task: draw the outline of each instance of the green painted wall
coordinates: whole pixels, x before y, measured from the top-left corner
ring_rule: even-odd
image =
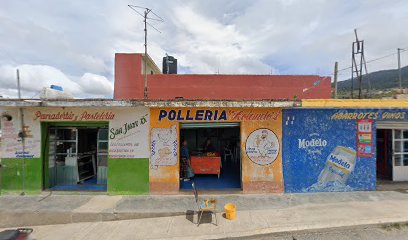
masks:
[[[148,194],[149,190],[149,158],[141,158],[139,159],[108,159],[108,192],[111,194]]]
[[[136,158],[134,159],[108,159],[108,193],[118,195],[124,194],[128,195],[135,194],[149,194],[149,158]],[[41,138],[42,142],[41,146],[41,154],[44,158],[25,159],[25,187],[24,191],[28,193],[37,194],[41,192],[43,187],[43,180],[45,184],[44,187],[49,188],[48,173],[48,157],[46,153],[48,152],[48,147],[46,143],[47,139],[46,135],[48,126],[53,125],[54,127],[54,123],[42,123],[41,132]],[[3,159],[1,163],[7,167],[0,169],[0,190],[3,192],[19,192],[23,191],[22,173],[23,169],[23,160],[15,158]],[[103,123],[95,123],[95,127],[100,125]],[[55,125],[62,125],[65,123],[59,123]],[[69,127],[76,124],[70,123]]]
[[[17,158],[7,158],[2,160],[2,165],[6,165],[0,171],[0,184],[0,188],[2,192],[19,192],[23,191],[23,175],[25,176],[25,183],[24,192],[31,193],[37,193],[41,192],[42,188],[42,162],[40,158],[25,159],[25,174],[23,174],[23,163],[23,159]]]

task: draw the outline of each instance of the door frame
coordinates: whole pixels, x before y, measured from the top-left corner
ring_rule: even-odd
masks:
[[[202,125],[199,127],[193,128],[191,129],[206,128],[205,125],[210,126],[208,127],[209,129],[212,124],[212,127],[217,128],[227,128],[232,126],[230,125],[236,125],[231,127],[237,128],[238,131],[239,129],[239,142],[238,142],[240,150],[238,151],[240,152],[238,160],[239,161],[239,165],[240,171],[239,169],[240,177],[239,175],[240,182],[240,186],[239,191],[243,191],[243,184],[242,163],[242,134],[243,130],[242,126],[243,126],[242,122],[235,121],[221,122],[189,122],[181,121],[177,123],[178,133],[178,163],[181,164],[180,161],[180,148],[182,143],[180,142],[181,140],[181,133],[182,129],[186,129],[181,127],[184,124],[189,125],[187,124],[195,125],[193,124]],[[178,179],[180,176],[180,166],[179,164],[178,171],[179,174]],[[179,182],[178,181],[179,186],[178,187],[180,192],[182,190]],[[218,189],[214,191],[224,191],[224,189]]]
[[[404,138],[403,133],[403,131],[408,131],[407,129],[392,129],[392,180],[395,181],[408,181],[408,165],[404,165],[404,156],[408,156],[408,151],[404,151],[404,143],[408,143],[408,138]],[[396,138],[396,131],[401,131],[401,138]],[[399,165],[396,165],[396,156],[400,156]],[[396,149],[396,144],[400,144],[399,149],[402,149],[401,150],[397,152]]]
[[[49,183],[49,145],[48,138],[49,128],[54,127],[91,127],[89,128],[108,127],[109,130],[109,121],[88,121],[90,122],[66,121],[55,122],[49,121],[45,121],[41,123],[41,145],[42,173],[42,190],[46,190],[50,188]],[[109,146],[109,139],[108,144]]]

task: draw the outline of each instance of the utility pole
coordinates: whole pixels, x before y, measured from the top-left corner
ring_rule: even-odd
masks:
[[[20,82],[20,78],[19,69],[16,70],[17,80],[17,85],[18,95],[18,99],[21,100],[21,91]]]
[[[398,56],[398,73],[399,83],[400,93],[402,93],[402,81],[401,66],[401,61],[400,56],[401,48],[397,48]]]
[[[19,108],[20,115],[21,131],[19,132],[19,136],[21,139],[22,147],[22,151],[21,155],[22,159],[22,191],[21,195],[25,195],[25,177],[26,173],[25,166],[25,138],[26,136],[24,124],[24,112],[22,107]],[[16,70],[17,80],[17,85],[18,95],[18,99],[21,100],[21,91],[20,78],[19,69]]]
[[[351,82],[351,98],[355,97],[354,96],[354,79],[357,79],[359,84],[358,93],[358,98],[362,99],[362,73],[363,66],[364,64],[365,68],[367,74],[367,71],[364,54],[364,42],[363,40],[359,40],[357,34],[357,29],[354,29],[355,36],[356,40],[353,42],[352,47],[352,55]],[[356,76],[356,78],[354,78],[354,73]]]
[[[147,99],[148,97],[148,89],[147,68],[147,59],[148,61],[147,54],[147,25],[148,25],[160,33],[162,33],[161,32],[151,25],[147,20],[153,20],[161,22],[165,22],[164,21],[161,17],[154,13],[151,9],[144,7],[132,5],[128,5],[131,9],[143,17],[144,27],[144,58],[141,58],[145,61],[143,61],[144,81],[144,98]],[[149,13],[153,14],[155,16],[153,17],[148,17]],[[140,12],[141,9],[143,9],[143,13]]]
[[[144,12],[144,98],[146,99],[148,98],[147,81],[147,18],[148,14],[151,10],[147,8],[146,8]]]
[[[333,98],[336,99],[337,99],[337,83],[338,67],[338,63],[336,60],[334,68],[334,91]]]

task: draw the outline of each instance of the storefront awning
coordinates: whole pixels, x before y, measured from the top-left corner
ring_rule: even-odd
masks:
[[[201,128],[213,128],[232,127],[238,127],[240,126],[238,122],[213,122],[209,123],[205,122],[206,123],[200,122],[196,122],[194,123],[181,123],[180,126],[181,129]]]
[[[378,121],[376,125],[377,129],[408,129],[408,122],[406,121]]]

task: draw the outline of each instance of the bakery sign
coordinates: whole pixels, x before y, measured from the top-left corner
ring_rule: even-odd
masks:
[[[99,111],[93,112],[85,111],[79,112],[67,111],[49,112],[35,111],[34,114],[33,120],[38,120],[42,121],[47,120],[59,121],[63,120],[76,121],[87,121],[108,120],[113,120],[115,117],[115,113],[111,111]]]

